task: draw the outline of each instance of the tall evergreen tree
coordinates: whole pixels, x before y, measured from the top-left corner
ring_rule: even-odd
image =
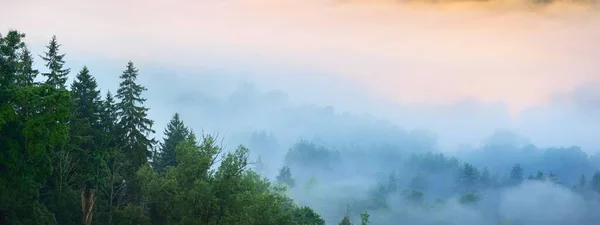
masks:
[[[18,79],[17,81],[21,87],[34,85],[35,81],[34,81],[37,76],[39,73],[39,71],[33,68],[34,61],[31,53],[28,49],[27,47],[24,47],[20,56],[19,71]]]
[[[520,165],[521,164],[515,164],[511,170],[510,175],[510,183],[514,185],[515,184],[520,184],[523,180],[523,170]]]
[[[98,89],[97,83],[95,79],[90,73],[87,67],[85,65],[77,75],[74,81],[71,86],[72,96],[75,103],[76,109],[74,116],[78,118],[84,119],[88,123],[94,125],[98,125],[100,120],[101,102],[100,92]]]
[[[285,166],[279,170],[279,174],[277,175],[276,179],[278,183],[287,185],[288,187],[293,188],[295,185],[295,181],[292,177],[292,175],[289,167]]]
[[[189,134],[189,129],[185,126],[183,122],[180,118],[178,113],[175,113],[171,120],[167,126],[164,132],[164,137],[163,141],[160,145],[160,152],[158,152],[158,156],[155,163],[155,169],[160,172],[164,170],[168,166],[177,166],[176,155],[176,149],[177,145],[186,139]]]
[[[114,139],[116,130],[116,125],[118,121],[118,114],[117,116],[118,109],[112,94],[109,90],[105,97],[105,98],[102,102],[102,107],[100,113],[100,119],[101,129],[105,136],[106,141],[105,145],[107,145],[110,140]]]
[[[121,81],[116,97],[121,101],[117,103],[117,116],[119,117],[118,130],[120,140],[119,144],[128,160],[130,165],[129,171],[135,172],[138,168],[144,164],[151,155],[151,151],[152,147],[155,142],[153,138],[147,136],[155,132],[152,129],[153,121],[146,117],[149,109],[143,106],[146,100],[142,95],[143,91],[147,90],[145,87],[136,83],[138,71],[130,60],[127,65],[126,69],[120,77]]]
[[[66,68],[63,68],[65,63],[64,58],[65,54],[60,54],[59,51],[60,44],[58,44],[56,36],[54,35],[47,46],[47,51],[44,56],[39,56],[46,62],[45,65],[49,70],[49,72],[41,74],[47,77],[46,83],[50,84],[56,88],[65,88],[66,83],[68,74],[70,73],[70,69]]]
[[[71,147],[78,158],[78,167],[80,173],[87,176],[81,179],[89,181],[96,173],[92,173],[93,169],[98,167],[99,159],[102,157],[100,151],[102,139],[101,134],[100,115],[101,117],[102,104],[100,95],[95,78],[89,72],[88,68],[84,66],[78,74],[71,86],[71,93],[74,104],[74,110],[71,122]]]
[[[11,88],[15,88],[14,84],[16,81],[17,72],[19,68],[19,54],[21,49],[25,47],[25,43],[21,40],[25,37],[25,35],[15,30],[10,30],[4,37],[0,34],[0,55],[3,57],[0,57],[0,93],[4,94],[0,97],[0,101],[9,99],[7,95]]]
[[[365,212],[361,213],[361,225],[366,225],[370,224],[370,216],[367,211],[363,211]]]
[[[26,47],[23,41],[24,35],[16,31],[9,31],[6,37],[0,36],[0,224],[55,224],[56,220],[53,215],[42,202],[39,195],[45,196],[52,192],[47,190],[53,187],[44,187],[44,183],[53,170],[51,156],[56,147],[64,145],[68,135],[67,121],[71,102],[69,94],[66,90],[58,90],[48,85],[32,86],[21,86],[19,80],[23,80],[23,74],[19,68],[26,64],[19,56],[24,55],[22,49]]]
[[[352,225],[351,221],[350,220],[349,216],[344,216],[342,220],[340,221],[339,225]]]
[[[466,192],[471,192],[476,190],[479,178],[479,174],[476,168],[470,164],[466,163],[461,171],[460,176],[460,183],[462,187],[462,190]]]

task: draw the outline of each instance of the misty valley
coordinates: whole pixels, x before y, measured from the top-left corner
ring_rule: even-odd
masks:
[[[121,74],[99,74],[86,67],[67,69],[65,56],[55,35],[38,56],[30,51],[25,34],[15,29],[0,34],[0,225],[58,224],[159,225],[177,224],[194,225],[322,225],[326,224],[395,225],[600,225],[600,153],[595,149],[585,149],[574,143],[567,146],[540,145],[515,131],[500,129],[489,133],[479,144],[461,145],[454,150],[437,142],[444,134],[423,129],[408,129],[399,124],[372,116],[337,111],[332,107],[292,104],[284,92],[263,92],[248,84],[241,85],[223,98],[182,93],[160,93],[167,103],[148,106],[146,96],[149,91],[141,80],[146,72],[131,61],[124,63]],[[94,76],[111,76],[120,81],[116,89],[100,86]],[[159,120],[151,116],[153,110],[167,113],[170,120]],[[465,127],[448,127],[450,134]],[[162,82],[165,87],[181,84]],[[157,133],[156,126],[165,127]]]

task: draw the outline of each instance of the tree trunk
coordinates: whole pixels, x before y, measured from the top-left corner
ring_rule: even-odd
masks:
[[[95,189],[91,189],[87,187],[86,187],[81,190],[81,194],[82,214],[83,214],[82,221],[82,225],[91,225],[92,218],[92,214],[95,201]]]

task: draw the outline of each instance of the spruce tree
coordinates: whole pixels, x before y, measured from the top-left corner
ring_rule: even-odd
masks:
[[[340,221],[339,225],[352,225],[351,221],[350,220],[349,216],[344,216],[342,220]]]
[[[287,185],[288,187],[293,188],[295,185],[295,181],[292,177],[292,175],[289,167],[285,166],[279,170],[279,174],[277,175],[276,179],[278,183]]]
[[[89,181],[96,173],[92,173],[92,169],[98,167],[98,162],[101,157],[100,149],[100,145],[102,141],[101,136],[100,116],[101,114],[102,104],[100,95],[95,78],[90,73],[87,67],[84,66],[75,79],[71,86],[71,94],[74,105],[74,111],[71,120],[70,134],[71,140],[70,146],[73,150],[78,159],[78,168],[80,173],[84,174],[83,179]]]
[[[26,46],[22,40],[25,36],[25,35],[15,30],[10,30],[4,37],[0,35],[0,92],[3,96],[0,96],[0,101],[8,99],[7,93],[11,88],[15,88],[14,84],[16,81],[16,77],[19,66],[19,51]]]
[[[127,65],[126,69],[120,77],[121,81],[116,97],[121,101],[117,103],[117,115],[119,119],[118,125],[119,143],[125,155],[129,161],[129,171],[133,173],[141,166],[146,163],[148,158],[151,157],[151,150],[154,143],[154,139],[148,137],[149,134],[154,133],[152,129],[153,121],[147,117],[148,108],[144,107],[146,99],[142,97],[142,92],[147,90],[145,87],[136,83],[138,71],[130,60]]]
[[[108,133],[116,131],[116,125],[118,121],[118,114],[117,116],[118,109],[113,96],[111,92],[109,91],[108,91],[105,97],[104,101],[102,101],[102,108],[100,116],[100,118],[103,130],[104,131]]]
[[[363,211],[365,212],[361,213],[361,225],[366,225],[370,224],[370,216],[367,211]]]
[[[45,65],[49,70],[49,72],[41,74],[47,77],[46,83],[49,84],[58,89],[67,87],[65,86],[70,69],[66,68],[63,68],[65,63],[64,58],[65,54],[60,54],[59,49],[61,45],[57,42],[56,36],[53,36],[47,46],[47,51],[44,56],[39,56],[46,62]]]
[[[470,164],[466,163],[461,171],[460,176],[460,183],[464,192],[470,192],[475,191],[477,184],[478,179],[479,181],[479,174],[476,168]]]
[[[100,122],[100,118],[102,107],[102,103],[99,90],[95,79],[90,73],[87,67],[84,66],[80,72],[79,72],[71,86],[72,98],[75,104],[76,108],[74,115],[75,118],[79,119],[93,127],[98,127]]]
[[[16,31],[9,31],[6,36],[0,36],[0,200],[0,224],[56,224],[54,216],[43,203],[45,199],[51,198],[53,191],[48,188],[43,188],[53,170],[51,156],[56,148],[65,144],[68,134],[67,122],[71,100],[69,94],[66,90],[58,90],[47,85],[33,86],[21,86],[23,75],[21,68],[28,62],[23,62],[22,57],[25,45],[22,39],[25,35]]]
[[[24,47],[20,56],[19,71],[17,81],[19,86],[22,87],[28,86],[32,86],[36,83],[34,81],[37,76],[39,73],[39,71],[33,68],[34,61],[31,53],[28,49],[27,47]]]
[[[523,170],[520,165],[521,164],[515,164],[511,170],[510,174],[510,178],[511,184],[520,184],[523,180]]]
[[[164,138],[162,143],[160,143],[160,151],[156,159],[157,160],[154,165],[156,170],[160,172],[164,170],[168,166],[177,166],[176,155],[176,149],[177,145],[186,139],[189,134],[189,129],[185,126],[183,122],[180,118],[178,113],[175,113],[171,120],[167,126],[164,132]]]

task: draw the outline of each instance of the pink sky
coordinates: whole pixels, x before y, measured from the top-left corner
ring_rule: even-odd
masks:
[[[356,0],[341,4],[342,0],[229,0],[225,1],[175,0],[168,1],[148,0],[89,0],[85,1],[65,0],[1,0],[11,2],[0,7],[0,29],[15,28],[27,33],[30,43],[39,45],[46,42],[55,33],[63,44],[65,52],[78,52],[125,60],[162,62],[174,65],[195,65],[203,57],[227,59],[241,64],[249,64],[306,66],[364,83],[374,95],[403,102],[430,103],[443,103],[470,96],[486,101],[505,101],[513,111],[544,102],[554,93],[568,91],[583,84],[600,83],[600,17],[596,9],[562,5],[554,5],[542,10],[511,3],[470,3],[435,5],[390,3],[390,1]]]

